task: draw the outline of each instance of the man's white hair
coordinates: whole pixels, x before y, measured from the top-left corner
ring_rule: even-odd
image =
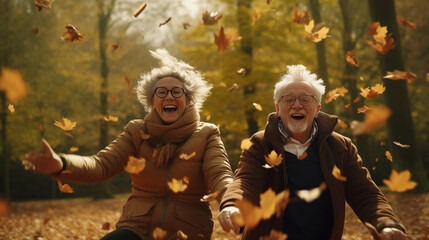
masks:
[[[200,111],[203,104],[207,97],[209,96],[212,85],[203,79],[202,75],[191,66],[185,62],[181,61],[170,55],[168,51],[164,49],[157,49],[154,51],[150,51],[152,56],[160,61],[160,65],[158,68],[154,68],[150,71],[141,75],[141,80],[139,80],[136,88],[137,98],[143,105],[146,111],[149,112],[153,110],[153,100],[156,83],[162,78],[170,76],[176,78],[182,82],[185,90],[192,106],[192,104],[196,107],[197,111]]]
[[[274,93],[274,103],[278,103],[280,101],[281,95],[280,95],[287,86],[289,84],[293,82],[303,82],[309,85],[314,91],[314,95],[318,103],[321,103],[322,96],[325,92],[325,87],[322,79],[317,79],[316,74],[313,74],[308,71],[305,66],[301,65],[290,65],[286,67],[288,68],[288,72],[282,76],[275,86]]]

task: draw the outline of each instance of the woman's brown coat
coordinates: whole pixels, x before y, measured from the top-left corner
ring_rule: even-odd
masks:
[[[153,160],[154,148],[144,139],[145,125],[143,120],[133,120],[125,128],[123,133],[106,148],[95,155],[88,157],[66,154],[60,156],[65,160],[67,169],[55,177],[59,180],[86,183],[96,183],[110,178],[123,171],[130,156],[146,159],[145,169],[138,174],[131,174],[132,182],[132,192],[123,208],[122,214],[117,224],[117,228],[124,228],[132,230],[143,239],[150,239],[153,231],[156,227],[161,228],[174,236],[180,230],[191,239],[210,239],[213,227],[213,222],[208,202],[203,202],[199,199],[208,194],[218,192],[218,200],[222,196],[227,186],[232,180],[232,173],[225,149],[217,127],[212,124],[200,122],[195,132],[181,145],[180,150],[168,166],[157,168]],[[167,182],[172,182],[172,178],[188,181],[186,191],[175,193],[168,188]],[[189,159],[184,158],[184,154],[188,156],[195,155]]]

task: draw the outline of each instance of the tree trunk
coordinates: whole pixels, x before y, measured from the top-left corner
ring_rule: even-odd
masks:
[[[353,66],[346,62],[342,82],[346,87],[349,91],[351,110],[350,119],[358,120],[362,120],[363,116],[362,114],[358,114],[357,110],[359,106],[357,102],[353,102],[359,95],[357,84],[358,80],[358,74],[357,67]],[[349,51],[355,48],[356,42],[352,36],[351,21],[349,13],[349,0],[339,0],[339,3],[342,15],[344,28],[343,33],[343,48],[344,56]],[[359,150],[359,153],[363,160],[369,159],[369,148],[368,135],[366,134],[356,136],[356,144]]]
[[[11,147],[8,140],[7,129],[7,116],[8,112],[7,103],[5,92],[0,92],[1,106],[0,114],[1,128],[0,139],[1,137],[1,147],[2,151],[0,160],[1,164],[2,177],[1,181],[2,183],[0,187],[0,196],[10,200],[10,182],[9,175],[10,171],[9,167],[10,163],[10,151]],[[10,35],[9,31],[10,21],[10,2],[11,1],[7,0],[0,9],[0,19],[2,23],[0,26],[0,71],[3,67],[7,67],[9,65],[10,47],[9,37]]]
[[[103,116],[107,116],[108,100],[107,102],[108,94],[108,66],[106,52],[108,47],[106,41],[107,30],[112,10],[115,3],[115,0],[110,1],[110,4],[105,4],[105,0],[97,0],[98,5],[99,31],[99,36],[98,41],[99,45],[100,67],[101,84],[100,93],[100,116],[101,116],[99,121],[100,125],[99,149],[105,148],[109,143],[108,134],[108,126],[107,122],[103,118]],[[113,196],[110,189],[111,180],[107,180],[102,183],[95,185],[94,197],[95,199],[110,198],[114,197]]]
[[[405,80],[399,80],[393,81],[382,78],[386,89],[384,94],[387,106],[392,109],[392,115],[388,121],[389,133],[389,145],[393,158],[393,166],[397,171],[401,171],[407,169],[411,171],[413,180],[418,182],[417,190],[424,191],[429,190],[429,184],[426,173],[421,160],[417,154],[415,141],[414,128],[412,119],[408,94],[407,84]],[[392,38],[394,39],[396,47],[384,55],[379,54],[381,73],[384,77],[387,71],[399,70],[404,71],[404,65],[398,27],[396,17],[394,0],[368,0],[371,16],[373,22],[380,22],[381,26],[387,26],[388,33],[392,33]],[[393,141],[411,145],[408,149],[399,147],[393,144]]]
[[[248,78],[251,76],[253,61],[253,53],[252,36],[251,21],[252,17],[250,13],[251,13],[251,0],[237,0],[237,13],[239,25],[239,32],[243,39],[240,42],[240,49],[244,56],[244,62],[247,73],[245,77]],[[245,109],[246,109],[245,114],[248,127],[248,135],[249,137],[259,130],[257,121],[254,116],[255,114],[255,108],[251,107],[251,104],[246,104]],[[244,99],[250,99],[256,90],[254,83],[245,81],[248,82],[244,86]]]
[[[327,90],[331,89],[330,83],[329,82],[329,78],[328,74],[326,56],[325,45],[325,41],[321,41],[317,43],[315,43],[317,55],[317,59],[318,67],[317,73],[318,77],[323,79]],[[309,0],[311,12],[313,16],[314,22],[315,20],[315,25],[321,22],[322,22],[320,11],[320,7],[319,0]],[[335,114],[335,109],[333,104],[329,104],[325,105],[322,105],[322,108],[327,112],[331,114]]]

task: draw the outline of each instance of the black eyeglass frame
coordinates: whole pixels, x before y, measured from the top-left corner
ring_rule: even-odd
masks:
[[[173,88],[169,90],[165,87],[156,87],[154,91],[154,95],[155,95],[160,98],[164,98],[167,97],[169,92],[170,92],[174,99],[175,98],[179,98],[183,96],[184,93],[187,97],[187,93],[186,90],[181,87],[173,87]],[[162,96],[158,95],[157,90],[160,89],[165,89],[166,93],[164,96]],[[182,90],[179,92],[181,92],[180,96],[176,95],[176,97],[173,93],[174,90],[176,90],[178,89]]]
[[[313,102],[306,103],[305,100],[303,104],[303,101],[300,99],[303,97],[312,97],[317,103],[317,100],[314,95],[302,95],[298,96],[290,95],[284,95],[280,97],[279,102],[281,102],[287,106],[291,106],[294,105],[295,101],[298,99],[301,105],[306,106],[312,105],[310,104]],[[292,103],[287,103],[283,100],[284,98],[285,97],[294,97],[294,99]]]

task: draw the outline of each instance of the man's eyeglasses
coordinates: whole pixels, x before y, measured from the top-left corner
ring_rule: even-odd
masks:
[[[186,91],[183,88],[179,87],[174,87],[170,90],[164,87],[157,87],[154,92],[155,95],[160,98],[164,98],[168,95],[169,91],[174,98],[180,98],[185,92],[185,95],[187,95]]]
[[[281,102],[287,106],[290,106],[294,104],[296,100],[297,99],[298,99],[301,105],[306,106],[310,105],[312,103],[313,99],[316,100],[314,96],[312,95],[303,95],[296,97],[298,96],[290,95],[283,95],[285,96],[281,96],[280,101]]]

